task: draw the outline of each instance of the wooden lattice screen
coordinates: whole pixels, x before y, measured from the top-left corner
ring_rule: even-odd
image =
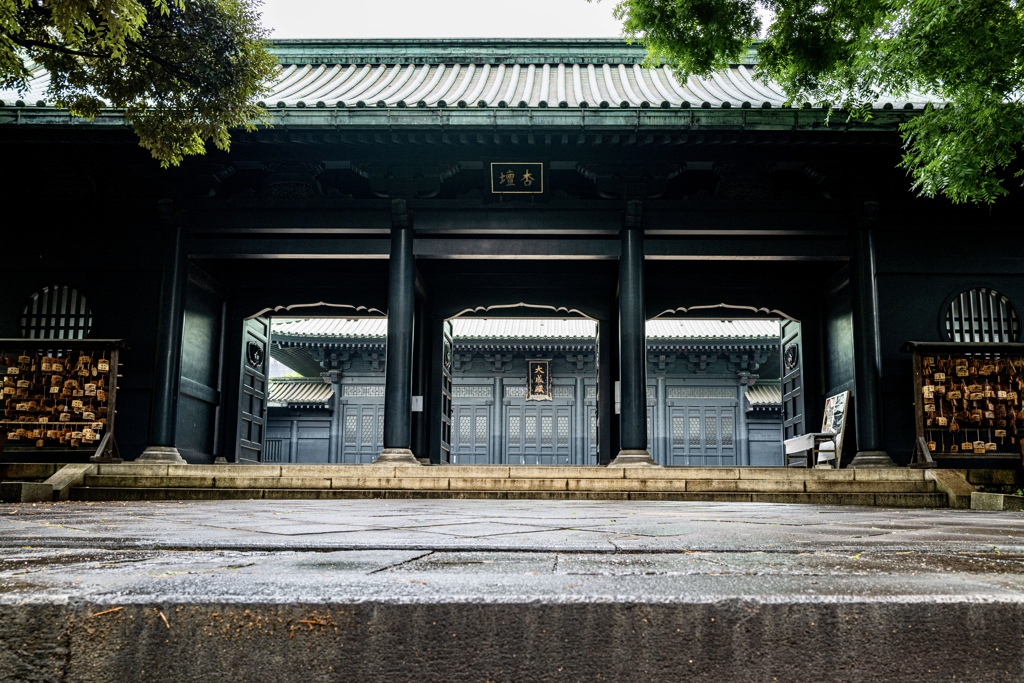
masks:
[[[92,312],[85,298],[75,289],[69,286],[46,286],[31,296],[22,311],[20,325],[22,337],[33,339],[85,339],[89,334],[93,321]]]
[[[1020,318],[1016,309],[1006,296],[989,288],[976,288],[961,293],[952,299],[945,315],[945,326],[949,341],[958,342],[1011,343],[1020,341]]]

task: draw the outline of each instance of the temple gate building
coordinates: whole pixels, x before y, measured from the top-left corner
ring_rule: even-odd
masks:
[[[715,464],[771,464],[784,437],[819,428],[825,396],[851,390],[854,426],[844,464],[857,452],[885,453],[906,465],[915,446],[911,360],[899,350],[906,340],[1019,342],[1024,283],[1019,190],[990,209],[915,198],[901,169],[898,125],[923,110],[925,98],[880,98],[866,122],[785,99],[779,89],[754,78],[755,56],[716,75],[678,83],[668,67],[643,69],[644,49],[614,40],[292,40],[275,44],[282,69],[265,100],[270,126],[234,137],[230,154],[214,151],[164,171],[139,147],[117,111],[105,111],[92,122],[74,119],[45,100],[46,74],[38,73],[28,93],[0,92],[0,143],[4,148],[3,187],[28,218],[7,221],[0,274],[0,336],[123,339],[116,442],[123,457],[199,463],[303,461],[495,462]],[[274,326],[298,319],[376,320],[365,331],[291,355],[301,381],[270,382],[270,362],[299,348],[273,344]],[[658,334],[657,329],[704,320],[777,326],[770,349],[755,338],[741,350]],[[528,331],[480,336],[454,334],[459,320],[589,321],[594,337],[549,340]],[[520,397],[538,366],[550,402]],[[731,420],[733,440],[728,453],[721,429]],[[715,424],[715,454],[708,449],[710,424]]]

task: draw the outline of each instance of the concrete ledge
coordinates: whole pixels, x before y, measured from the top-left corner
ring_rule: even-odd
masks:
[[[483,479],[479,478],[467,479],[453,477],[449,480],[451,491],[464,490],[511,490],[538,491],[565,491],[569,488],[567,478],[537,479]]]
[[[34,683],[65,680],[110,683],[138,680],[143,672],[158,672],[161,681],[256,680],[267,674],[280,681],[340,680],[373,682],[415,679],[422,682],[587,680],[600,681],[816,681],[827,671],[829,681],[917,683],[932,673],[943,680],[1018,680],[1024,647],[1018,628],[1024,621],[1024,605],[1013,600],[980,605],[970,601],[769,601],[750,597],[648,603],[622,600],[576,603],[568,599],[555,602],[378,602],[292,604],[140,601],[127,604],[95,603],[3,605],[0,609],[0,635],[8,645],[0,654],[0,667],[14,680]]]
[[[849,470],[853,472],[855,481],[924,481],[926,477],[925,470],[902,467],[893,467],[891,468],[873,468],[853,469]]]
[[[449,479],[441,477],[403,477],[399,478],[353,477],[332,477],[330,489],[387,489],[391,488],[400,489],[445,490],[449,489]]]
[[[672,479],[714,479],[718,480],[735,479],[740,478],[740,469],[731,467],[716,467],[712,468],[702,467],[675,467],[641,468],[624,468],[624,477],[632,479],[653,479],[657,478]]]
[[[53,498],[53,487],[47,483],[33,482],[6,481],[0,483],[0,503],[22,503],[51,502]]]
[[[930,508],[944,508],[948,506],[948,499],[946,494],[936,492],[934,493],[876,493],[874,505],[879,507]]]
[[[1016,485],[1016,474],[1014,470],[1010,469],[969,469],[964,471],[966,479],[970,484],[981,486],[1012,486]]]
[[[874,493],[929,493],[935,491],[935,482],[917,481],[897,481],[889,480],[840,482],[807,480],[806,485],[806,492],[834,492],[851,493],[855,492]]]
[[[95,474],[102,475],[127,476],[167,476],[169,465],[164,464],[130,463],[106,464],[96,464]]]
[[[1024,496],[1011,495],[995,493],[975,492],[971,494],[970,503],[971,510],[1010,511],[1024,511]]]
[[[686,492],[709,492],[713,491],[726,492],[790,493],[801,493],[805,491],[805,482],[800,480],[792,481],[780,479],[748,480],[739,479],[722,481],[714,480],[691,480],[686,482]]]
[[[94,471],[96,466],[92,464],[77,463],[65,465],[59,469],[44,482],[52,487],[52,500],[68,501],[70,489],[83,483],[87,475]]]
[[[442,466],[417,467],[397,466],[395,470],[395,477],[410,477],[429,478],[433,477],[448,478],[452,477],[467,478],[477,477],[490,479],[505,478],[510,476],[510,466],[494,465],[440,465]],[[540,476],[551,477],[550,472]],[[534,468],[522,468],[526,469],[536,469]]]
[[[62,465],[51,463],[23,463],[11,462],[9,463],[0,463],[0,480],[43,480],[53,475]]]
[[[962,470],[941,469],[933,468],[925,470],[927,478],[935,482],[937,490],[947,495],[949,507],[956,509],[970,509],[972,494],[977,490],[966,480]]]
[[[738,470],[740,479],[753,480],[802,479],[851,481],[855,479],[854,470],[848,470],[774,467],[770,468],[751,468],[743,467]]]

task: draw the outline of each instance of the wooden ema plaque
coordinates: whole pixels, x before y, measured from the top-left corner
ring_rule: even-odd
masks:
[[[902,349],[913,354],[916,438],[915,461],[919,466],[934,462],[933,458],[1021,459],[1024,448],[1024,344],[954,343],[908,342]]]
[[[52,452],[91,451],[95,456],[116,459],[116,447],[112,438],[120,351],[125,345],[119,340],[13,339],[0,339],[0,372],[2,376],[0,407],[0,442],[5,452],[33,450]]]

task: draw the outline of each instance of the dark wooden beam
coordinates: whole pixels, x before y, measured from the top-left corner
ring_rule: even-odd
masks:
[[[849,259],[849,245],[845,236],[779,239],[745,236],[733,238],[709,238],[699,237],[648,239],[644,242],[646,260],[818,261],[845,261]],[[620,242],[615,237],[586,239],[572,238],[447,238],[418,236],[414,243],[414,253],[420,259],[470,259],[537,260],[571,258],[589,260],[609,260],[619,258]],[[193,238],[187,245],[188,256],[193,260],[252,259],[317,259],[332,260],[387,259],[390,247],[389,239],[365,238],[330,239],[322,238],[261,238],[247,239]]]

